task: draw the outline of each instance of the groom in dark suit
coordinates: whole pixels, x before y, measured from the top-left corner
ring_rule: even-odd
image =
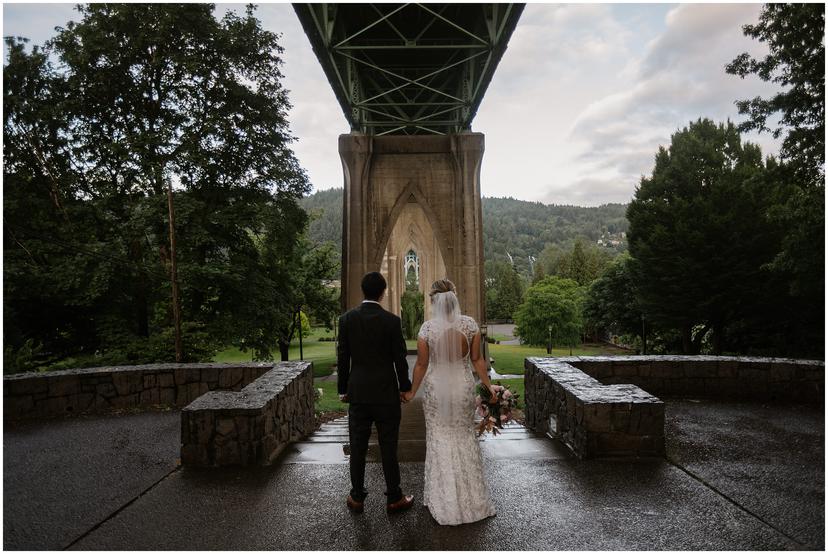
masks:
[[[387,509],[389,513],[408,509],[413,503],[413,495],[403,495],[400,486],[400,473],[397,455],[402,393],[411,390],[412,385],[408,375],[407,351],[399,317],[383,309],[379,303],[386,289],[386,281],[379,272],[370,272],[363,277],[361,287],[365,298],[360,306],[345,313],[339,319],[339,340],[337,350],[338,390],[341,401],[349,403],[350,468],[352,488],[346,502],[351,512],[362,513],[367,492],[364,487],[365,462],[372,422],[376,427],[386,485]]]

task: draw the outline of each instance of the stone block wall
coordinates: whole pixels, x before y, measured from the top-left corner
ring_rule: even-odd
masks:
[[[4,418],[13,419],[52,417],[78,413],[105,412],[120,409],[146,407],[156,405],[183,407],[208,391],[221,390],[240,390],[272,368],[273,362],[253,362],[247,363],[154,364],[76,369],[48,372],[30,372],[3,376]]]
[[[313,373],[312,362],[282,362],[238,392],[210,392],[201,396],[181,411],[181,464],[192,467],[213,467],[235,465],[267,465],[273,462],[288,443],[301,439],[315,429]]]
[[[819,360],[715,356],[645,356],[583,357],[575,356],[558,358],[526,358],[525,363],[525,421],[527,427],[560,439],[580,458],[603,456],[638,456],[661,455],[664,451],[664,404],[656,396],[688,396],[701,398],[773,400],[824,403],[824,362]]]
[[[604,456],[658,456],[664,454],[664,405],[662,401],[634,385],[626,384],[605,385],[568,362],[569,358],[530,358],[526,360],[525,383],[525,425],[535,431],[547,433],[563,442],[580,458]]]
[[[632,383],[655,395],[664,396],[684,396],[725,399],[747,399],[765,401],[787,401],[824,403],[824,361],[783,358],[720,356],[619,356],[615,357],[572,357],[570,363],[582,371],[606,384],[621,383]]]

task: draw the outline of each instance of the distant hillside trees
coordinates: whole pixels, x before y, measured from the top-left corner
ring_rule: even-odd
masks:
[[[626,240],[620,235],[627,231],[628,225],[625,214],[626,204],[609,204],[597,207],[559,206],[506,198],[482,198],[483,218],[484,255],[485,261],[511,263],[525,281],[532,279],[530,257],[540,258],[543,250],[549,245],[562,251],[569,251],[579,239],[587,252],[592,246],[606,253],[608,259],[621,252],[626,251]],[[319,191],[303,199],[301,203],[310,216],[309,233],[311,240],[318,244],[329,242],[341,248],[343,189],[337,188]],[[602,238],[615,237],[618,244],[598,247],[596,242]]]
[[[554,275],[575,280],[581,286],[587,285],[600,276],[609,265],[615,254],[605,248],[586,243],[579,237],[568,251],[550,243],[547,244],[536,263],[542,269],[538,276]]]
[[[627,231],[628,225],[625,214],[626,204],[608,204],[597,207],[585,207],[550,205],[507,198],[483,198],[483,215],[484,255],[487,260],[513,263],[519,274],[528,280],[532,278],[529,257],[540,258],[543,250],[549,245],[564,251],[570,250],[579,238],[583,244],[595,245],[600,238],[609,234],[620,238],[620,234]],[[612,255],[626,250],[626,241],[620,240],[617,246],[601,247]]]

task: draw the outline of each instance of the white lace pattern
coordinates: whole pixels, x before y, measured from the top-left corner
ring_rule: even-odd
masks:
[[[482,459],[479,443],[474,431],[475,383],[468,354],[464,360],[463,378],[458,380],[460,386],[455,390],[444,390],[434,386],[430,377],[433,373],[430,364],[423,381],[424,391],[424,409],[426,428],[426,454],[424,476],[424,502],[437,522],[442,525],[456,525],[473,522],[495,515],[495,509],[491,501],[489,488],[484,478]],[[460,328],[471,344],[471,339],[478,331],[478,326],[472,317],[461,316]],[[435,341],[429,320],[420,327],[419,336],[431,344]],[[444,417],[437,408],[438,400],[446,401],[450,401],[449,415]]]

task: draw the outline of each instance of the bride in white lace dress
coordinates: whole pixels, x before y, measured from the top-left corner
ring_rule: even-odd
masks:
[[[431,318],[422,325],[418,337],[418,358],[414,369],[412,389],[405,396],[406,402],[415,395],[422,382],[425,388],[423,405],[426,425],[426,453],[424,477],[424,502],[437,522],[442,525],[456,525],[473,522],[496,514],[484,476],[480,447],[474,431],[475,381],[472,374],[472,365],[485,386],[491,388],[486,362],[481,353],[479,328],[474,319],[461,314],[453,283],[447,279],[434,282],[430,293],[432,303]]]

